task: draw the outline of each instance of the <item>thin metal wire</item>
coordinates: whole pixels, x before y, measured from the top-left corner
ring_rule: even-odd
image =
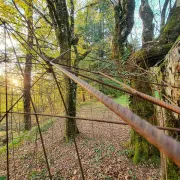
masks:
[[[47,167],[49,175],[49,178],[52,180],[52,177],[49,164],[46,151],[43,138],[41,131],[40,124],[39,125],[38,115],[36,113],[36,109],[33,101],[31,95],[30,97],[31,103],[34,111],[35,113],[36,123],[37,123],[40,136],[41,141],[44,154],[44,155],[46,162]],[[20,69],[22,77],[24,77],[24,73],[20,65],[18,60],[16,51],[12,43],[11,41],[11,43],[13,47],[14,52],[16,56],[18,63],[18,68]]]
[[[127,84],[121,83],[123,82],[118,81],[115,79],[105,74],[100,72],[100,74],[109,79],[119,84],[131,92],[133,93],[131,94],[139,97],[143,99],[159,106],[170,110],[179,114],[180,114],[180,108],[177,106],[173,104],[170,104],[159,99],[155,98],[151,96],[138,91],[131,87],[126,85]]]
[[[154,82],[148,81],[140,80],[133,78],[127,76],[131,76],[129,75],[114,75],[105,73],[108,75],[112,77],[114,77],[124,79],[132,80],[142,82],[151,84],[164,87],[179,88],[180,88],[180,87],[175,86],[171,85],[162,84]],[[100,75],[100,72],[98,71],[92,71],[88,69],[76,67],[62,64],[60,63],[56,63],[62,66],[66,66],[64,67],[76,69],[86,72],[87,72],[98,75]]]
[[[79,76],[86,78],[99,83],[112,88],[118,90],[119,90],[128,94],[139,97],[140,98],[148,101],[159,106],[170,110],[179,114],[180,114],[180,109],[179,107],[168,103],[161,100],[157,99],[153,97],[137,91],[135,89],[131,90],[133,89],[122,83],[121,84],[122,86],[126,86],[126,89],[124,89],[108,84],[96,79],[92,78],[89,77],[76,72],[74,72],[68,69],[70,73],[77,74]],[[106,76],[107,77],[112,80],[118,82],[116,83],[120,83],[120,82],[114,79],[109,76],[106,75]],[[99,73],[101,74],[105,76],[105,75],[104,73]],[[126,90],[127,89],[129,90]]]
[[[53,117],[66,118],[70,118],[78,120],[88,121],[95,122],[106,123],[111,124],[124,125],[128,125],[128,124],[124,122],[110,121],[105,120],[101,119],[93,119],[80,117],[66,116],[58,115],[54,115],[39,113],[35,113],[37,114],[35,115],[42,116]],[[157,128],[161,130],[166,130],[171,131],[180,132],[180,129],[178,128],[165,127],[159,126],[154,126]],[[29,113],[31,114],[24,112],[10,112],[8,113],[18,114],[22,114],[22,115],[26,113],[27,114],[34,116],[35,114],[33,113]]]

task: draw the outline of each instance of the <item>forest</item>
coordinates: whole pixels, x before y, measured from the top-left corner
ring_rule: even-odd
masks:
[[[0,180],[123,180],[180,180],[180,65],[180,0],[0,0],[0,160]]]

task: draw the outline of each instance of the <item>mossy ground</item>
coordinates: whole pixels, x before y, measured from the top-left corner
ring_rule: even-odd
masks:
[[[9,144],[9,149],[11,150],[13,148],[19,147],[23,142],[29,140],[27,141],[31,141],[35,140],[36,136],[36,135],[38,132],[38,127],[37,126],[33,127],[30,131],[26,131],[22,132],[22,133],[19,137],[17,133],[16,135],[13,139]],[[41,124],[41,132],[45,132],[46,131],[51,127],[54,122],[54,120],[47,120],[47,121]],[[0,154],[2,154],[6,152],[6,146],[2,146],[1,148],[0,146]]]

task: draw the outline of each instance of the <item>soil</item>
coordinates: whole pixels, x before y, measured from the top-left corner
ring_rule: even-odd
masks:
[[[122,125],[93,122],[78,120],[77,123],[80,134],[76,137],[76,141],[83,169],[85,179],[88,180],[156,180],[160,179],[160,168],[157,164],[156,166],[147,162],[146,164],[134,165],[131,158],[127,157],[131,155],[132,151],[129,147],[130,135],[130,130],[129,126],[124,126]],[[53,179],[65,180],[66,179],[78,180],[82,179],[81,172],[79,166],[78,158],[73,141],[69,143],[64,142],[63,136],[64,134],[65,120],[58,118],[46,132],[43,132],[43,137],[50,167],[51,173],[53,175]],[[49,179],[47,168],[39,135],[38,135],[36,140],[26,141],[21,144],[21,146],[17,147],[13,150],[10,150],[10,179],[22,180],[31,179]],[[100,119],[112,121],[121,121],[118,117],[99,102],[93,102],[82,105],[79,109],[77,116],[89,118]],[[1,155],[0,172],[0,176],[6,176],[6,160],[5,155]]]

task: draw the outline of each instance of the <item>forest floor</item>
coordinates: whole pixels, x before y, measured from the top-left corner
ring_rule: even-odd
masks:
[[[150,162],[146,162],[146,164],[134,165],[128,156],[132,153],[132,150],[127,147],[130,140],[130,128],[127,126],[86,121],[78,120],[77,122],[80,133],[77,137],[76,140],[86,180],[156,180],[160,179],[160,170],[159,166],[151,164]],[[82,179],[74,144],[75,142],[65,143],[63,139],[64,125],[64,119],[58,119],[53,122],[48,130],[43,132],[43,136],[52,174],[54,179],[64,180],[67,179],[78,180]],[[10,171],[11,179],[23,180],[30,179],[40,179],[38,180],[47,179],[48,174],[40,140],[39,135],[35,138],[24,141],[18,146],[10,150]],[[102,103],[92,101],[94,102],[83,103],[78,109],[78,117],[94,118],[113,121],[120,121],[120,119],[113,113],[106,108]],[[0,158],[1,158],[0,169],[0,177],[5,176],[6,174],[6,163],[5,154],[1,153]],[[117,101],[125,106],[127,105],[126,98],[124,97],[117,100]]]

